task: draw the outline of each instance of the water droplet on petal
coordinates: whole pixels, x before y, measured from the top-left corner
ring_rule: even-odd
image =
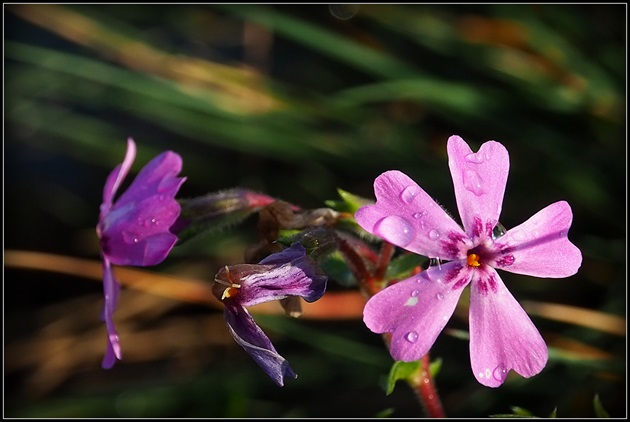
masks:
[[[411,292],[411,296],[414,297],[418,296],[419,292],[418,290],[414,290]]]
[[[437,240],[440,236],[440,234],[439,232],[435,230],[431,230],[428,234],[429,239],[433,240]]]
[[[415,343],[418,339],[418,333],[414,331],[410,331],[405,335],[405,339],[410,342],[413,343]]]
[[[136,234],[124,231],[123,230],[122,235],[123,239],[125,243],[130,244],[137,243],[140,241],[139,240],[136,236]]]
[[[151,221],[151,223],[157,226],[158,224],[159,226],[159,222],[156,218],[152,218]]]
[[[505,234],[507,230],[505,228],[500,222],[497,222],[497,225],[493,228],[492,235],[492,239],[495,240]]]
[[[485,159],[485,158],[482,154],[476,153],[471,153],[467,155],[466,154],[465,159],[466,161],[472,163],[478,164],[482,163]]]
[[[408,204],[411,204],[416,196],[420,193],[420,188],[417,186],[409,185],[411,186],[408,186],[401,192],[400,197],[402,201]]]
[[[437,293],[436,297],[438,300],[442,300],[444,297],[445,296],[441,293]]]
[[[427,214],[427,212],[426,210],[422,210],[422,211],[414,213],[412,216],[416,219],[420,219],[421,218]]]
[[[418,303],[418,299],[419,298],[411,296],[413,297],[407,298],[409,299],[405,302],[404,306],[414,306]]]
[[[483,182],[481,178],[477,172],[473,170],[466,170],[463,177],[464,187],[471,192],[473,192],[476,196],[480,196],[484,193],[483,186]]]
[[[503,382],[504,381],[506,377],[508,372],[506,368],[504,366],[500,365],[494,369],[492,375],[495,380]]]
[[[404,247],[410,244],[415,237],[415,231],[412,225],[407,220],[402,217],[393,215],[395,216],[389,216],[384,218],[377,223],[374,228],[375,233],[390,242],[400,247]]]

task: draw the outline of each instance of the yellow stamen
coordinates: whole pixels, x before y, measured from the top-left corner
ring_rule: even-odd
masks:
[[[228,286],[222,294],[221,300],[234,296],[238,293],[238,289],[242,286],[241,285],[233,282],[231,278],[228,266],[226,264],[225,268],[226,274],[227,280],[228,278],[229,283],[215,278],[215,282]]]
[[[223,300],[226,298],[232,297],[238,293],[238,287],[240,287],[240,285],[233,285],[233,287],[229,287],[225,289],[222,295],[221,300]]]
[[[474,267],[478,267],[481,265],[479,261],[479,255],[472,253],[474,254],[469,254],[467,258],[467,262],[468,266]]]

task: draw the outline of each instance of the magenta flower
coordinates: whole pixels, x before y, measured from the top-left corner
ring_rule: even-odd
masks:
[[[358,224],[369,232],[411,252],[442,260],[440,264],[388,287],[371,298],[364,307],[364,323],[375,333],[392,333],[390,351],[394,360],[407,361],[418,360],[427,353],[452,315],[464,287],[471,283],[469,315],[471,367],[474,375],[481,384],[491,387],[500,387],[511,369],[524,377],[530,377],[540,372],[546,364],[548,357],[546,344],[527,314],[506,288],[496,269],[530,276],[554,278],[568,277],[576,273],[582,262],[581,251],[566,238],[572,221],[572,210],[565,200],[553,203],[499,237],[492,235],[498,224],[509,168],[508,152],[502,144],[493,141],[485,142],[475,154],[461,137],[451,136],[447,145],[450,168],[463,229],[421,188],[409,177],[398,171],[386,171],[374,181],[376,204],[362,207],[355,214]]]
[[[284,377],[298,378],[293,370],[286,359],[279,355],[270,340],[256,323],[245,307],[290,297],[301,297],[308,302],[316,301],[325,293],[327,278],[312,259],[306,255],[306,249],[297,241],[291,247],[267,257],[258,264],[242,264],[224,267],[216,275],[213,286],[213,294],[224,303],[224,314],[228,329],[235,340],[273,380],[279,386],[284,386]]]
[[[118,335],[113,324],[113,314],[116,308],[120,286],[113,273],[112,265],[149,266],[161,263],[166,257],[177,241],[177,236],[168,230],[180,214],[180,206],[174,197],[186,178],[176,177],[182,169],[182,159],[178,154],[168,151],[160,154],[150,161],[138,174],[127,190],[114,202],[114,196],[130,170],[136,155],[136,147],[134,141],[129,137],[124,163],[118,165],[107,178],[103,193],[103,202],[100,207],[100,215],[96,231],[100,241],[103,264],[103,281],[105,301],[101,318],[106,324],[108,335],[108,341],[106,353],[102,363],[103,368],[111,368],[117,359],[121,360],[121,351]]]

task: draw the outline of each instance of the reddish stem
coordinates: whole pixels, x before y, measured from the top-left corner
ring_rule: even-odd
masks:
[[[371,275],[367,268],[361,256],[342,239],[339,240],[340,250],[346,257],[350,267],[358,281],[364,292],[371,296],[375,295],[385,287],[384,280],[387,268],[394,253],[395,249],[394,245],[387,242],[383,242],[375,270]],[[444,418],[445,416],[438,393],[429,370],[430,361],[429,353],[422,357],[420,370],[417,375],[406,380],[416,394],[427,416],[433,418]],[[383,336],[388,348],[390,348],[391,334],[386,332]],[[417,273],[421,271],[419,267],[412,272]]]

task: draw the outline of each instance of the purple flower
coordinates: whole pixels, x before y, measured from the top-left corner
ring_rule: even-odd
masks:
[[[502,144],[492,141],[484,143],[476,154],[458,135],[448,139],[447,149],[458,209],[463,223],[463,230],[428,194],[406,175],[398,171],[386,171],[374,181],[376,204],[362,207],[355,214],[358,224],[369,232],[411,252],[442,260],[439,264],[415,276],[387,287],[369,300],[364,310],[364,323],[375,333],[392,332],[390,352],[394,359],[404,361],[418,360],[427,353],[452,315],[464,287],[471,283],[469,315],[471,367],[475,377],[483,385],[496,388],[503,383],[510,368],[524,377],[531,377],[544,369],[548,356],[546,344],[526,313],[506,288],[496,269],[530,276],[554,278],[568,277],[576,273],[582,262],[581,251],[566,238],[572,221],[572,210],[566,201],[560,201],[549,205],[524,222],[501,235],[495,228],[501,228],[499,220],[509,167],[508,152]]]
[[[284,386],[284,376],[298,378],[293,370],[286,359],[279,355],[270,340],[256,323],[245,307],[280,299],[300,296],[308,302],[316,301],[325,293],[327,277],[323,275],[314,261],[306,255],[306,250],[301,244],[296,242],[291,247],[267,257],[258,264],[242,264],[224,267],[216,275],[213,286],[213,294],[224,303],[224,314],[228,329],[235,340],[273,380],[278,386]]]
[[[127,190],[114,202],[114,196],[130,170],[136,155],[136,147],[134,141],[129,137],[124,163],[118,165],[107,178],[103,193],[103,202],[100,207],[100,215],[96,231],[100,241],[103,264],[103,281],[105,301],[101,318],[106,324],[108,335],[108,343],[106,353],[102,363],[103,368],[111,368],[117,359],[121,360],[121,351],[118,335],[113,324],[113,314],[116,308],[120,286],[113,273],[112,265],[149,266],[161,263],[166,257],[177,241],[177,236],[169,231],[180,212],[180,207],[174,197],[186,178],[176,177],[182,169],[182,159],[178,154],[168,151],[160,154],[150,161],[138,174]]]

